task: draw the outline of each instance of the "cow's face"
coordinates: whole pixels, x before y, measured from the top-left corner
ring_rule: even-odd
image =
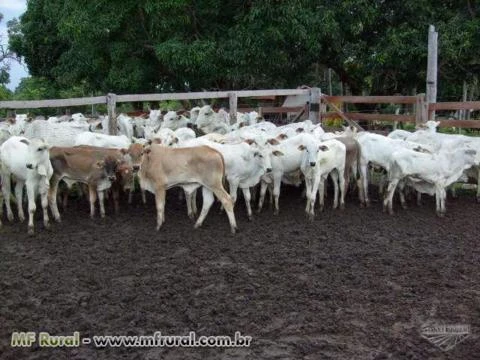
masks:
[[[120,161],[111,156],[107,156],[104,160],[97,163],[97,167],[101,169],[102,171],[102,176],[100,176],[104,179],[107,179],[112,182],[116,181],[117,176],[116,176],[118,168]]]
[[[319,148],[316,144],[311,143],[307,141],[307,142],[298,146],[298,150],[303,151],[305,157],[306,163],[313,167],[316,165]]]
[[[272,171],[272,161],[271,163],[272,150],[269,148],[255,147],[254,154],[254,158],[257,163],[260,167],[265,173],[268,173]]]
[[[138,169],[139,171],[142,160],[142,158],[144,147],[143,145],[137,143],[130,145],[129,149],[122,149],[122,153],[124,154],[126,162],[132,169],[134,173],[138,172]]]
[[[26,162],[26,166],[28,169],[36,171],[40,176],[46,176],[51,175],[51,165],[49,155],[49,147],[47,143],[42,139],[33,139],[29,140],[23,139],[20,141],[28,145],[27,155]]]

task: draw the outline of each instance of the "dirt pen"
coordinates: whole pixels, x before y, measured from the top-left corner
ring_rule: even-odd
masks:
[[[355,197],[347,197],[346,210],[331,210],[331,204],[310,223],[304,216],[305,203],[298,188],[283,187],[278,217],[266,208],[249,223],[241,198],[235,209],[240,233],[231,236],[226,216],[213,207],[202,229],[195,230],[174,190],[168,191],[165,224],[160,232],[155,231],[155,209],[152,195],[145,207],[137,195],[130,207],[123,198],[120,215],[115,216],[109,203],[106,219],[89,219],[87,200],[73,201],[63,213],[63,222],[46,231],[39,223],[35,237],[27,237],[26,224],[4,222],[0,235],[0,359],[306,359],[478,359],[480,352],[480,281],[479,262],[480,205],[475,203],[473,195],[465,194],[456,199],[448,199],[446,218],[436,218],[433,198],[426,198],[423,207],[412,206],[407,210],[398,209],[395,216],[383,214],[378,200],[369,208],[360,208]],[[98,335],[150,335],[159,330],[165,335],[188,335],[191,330],[198,335],[233,335],[237,331],[252,338],[251,346],[242,348],[96,347],[91,343],[72,348],[50,349],[34,345],[30,348],[11,347],[11,338],[14,331],[70,335],[77,330],[82,338]],[[89,99],[39,102],[0,102],[0,107],[13,108],[72,106],[108,102],[114,133],[115,101],[147,101],[146,96],[109,96]],[[468,337],[447,351],[444,346],[459,340],[455,335],[425,339],[425,325],[468,325]],[[322,102],[337,99],[321,98],[320,93],[310,90],[276,91],[280,96],[309,94],[311,101],[306,111],[311,120],[328,118],[328,113],[322,114]],[[398,115],[390,121],[424,122],[430,109],[419,96],[404,100],[422,110],[413,115]],[[252,96],[252,92],[236,94],[226,92],[219,94],[230,99],[231,109],[236,109],[237,94]],[[366,115],[352,115],[337,108],[336,115],[351,121]],[[352,97],[341,99],[343,103],[364,100]],[[368,100],[383,103],[396,99],[378,98]],[[162,100],[162,94],[150,94],[150,100]],[[389,121],[384,115],[380,120]]]
[[[312,222],[306,221],[300,189],[286,187],[278,217],[266,208],[249,223],[243,205],[235,208],[241,233],[230,235],[227,218],[214,206],[202,229],[195,230],[174,190],[168,192],[165,225],[159,233],[155,231],[155,211],[152,196],[145,207],[137,196],[132,206],[123,206],[120,214],[115,217],[111,203],[105,219],[89,219],[86,199],[73,204],[63,213],[63,221],[48,232],[39,225],[36,237],[27,237],[25,224],[5,224],[1,232],[0,261],[0,352],[2,359],[306,359],[478,359],[480,322],[480,273],[478,269],[480,254],[478,242],[480,207],[470,195],[448,200],[448,213],[444,219],[436,218],[432,198],[422,206],[398,211],[395,216],[384,215],[378,202],[366,209],[360,208],[355,198],[348,198],[345,211],[327,209]],[[58,335],[69,335],[78,330],[82,338],[97,335],[151,335],[156,331],[171,335],[185,335],[193,330],[199,335],[232,335],[237,331],[254,338],[248,348],[96,348],[92,345],[59,349],[10,347],[12,331],[44,331]],[[471,337],[445,352],[422,337],[421,328],[429,324],[469,324]]]

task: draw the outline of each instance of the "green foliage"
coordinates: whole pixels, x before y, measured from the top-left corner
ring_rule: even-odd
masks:
[[[57,92],[53,85],[51,81],[47,80],[46,78],[36,77],[30,77],[26,78],[23,78],[18,86],[15,91],[14,96],[14,100],[25,100],[48,99],[52,99],[57,97]]]
[[[140,2],[133,0],[103,1],[69,0],[29,0],[27,10],[20,20],[9,25],[10,48],[26,59],[31,75],[51,80],[57,89],[71,89],[80,85],[79,93],[101,92],[130,93],[185,91],[209,89],[280,88],[306,84],[326,88],[325,68],[334,68],[333,80],[347,84],[353,93],[386,94],[424,92],[427,54],[427,32],[429,23],[435,25],[439,33],[439,94],[445,97],[460,95],[463,81],[467,81],[480,72],[479,6],[474,0],[458,1],[411,0],[379,1],[360,0],[322,1],[294,0],[290,1],[188,0],[147,0]]]

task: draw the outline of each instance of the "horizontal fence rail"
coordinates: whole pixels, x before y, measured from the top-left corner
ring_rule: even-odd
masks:
[[[426,103],[424,94],[413,96],[331,96],[322,94],[318,88],[302,88],[300,89],[279,89],[224,91],[210,91],[179,93],[163,93],[123,95],[109,94],[105,96],[100,96],[80,98],[42,100],[26,100],[0,101],[0,109],[24,109],[64,107],[69,107],[102,104],[106,104],[109,116],[111,133],[116,133],[116,103],[176,100],[192,100],[222,98],[229,99],[230,115],[235,120],[237,110],[242,112],[257,111],[263,114],[275,114],[298,113],[296,120],[303,114],[315,122],[338,118],[358,126],[354,121],[364,121],[371,122],[375,121],[409,123],[424,123],[434,111],[480,110],[480,101],[460,102]],[[275,107],[269,106],[237,108],[237,98],[261,98],[273,100],[277,96],[304,96],[306,104],[301,106],[287,107]],[[342,111],[343,104],[404,104],[413,106],[411,115],[403,114],[366,113]],[[448,120],[437,117],[440,122],[440,127],[451,127],[480,129],[480,120]],[[326,111],[325,106],[330,107],[333,111]]]
[[[380,104],[387,104],[391,103],[396,104],[415,104],[417,100],[417,96],[332,96],[324,95],[321,97],[330,102],[336,103],[337,102],[347,103]]]
[[[0,101],[0,108],[11,109],[25,109],[38,108],[61,107],[78,106],[100,104],[106,104],[107,102],[106,96],[96,96],[98,97],[78,98],[63,99],[41,100],[26,100],[4,101]]]
[[[351,112],[345,112],[344,115],[348,118],[352,120],[369,121],[393,121],[405,123],[412,122],[410,123],[415,123],[415,115],[407,115],[385,114],[365,113]],[[339,118],[338,112],[328,112],[323,114],[322,115],[322,119],[326,119]]]

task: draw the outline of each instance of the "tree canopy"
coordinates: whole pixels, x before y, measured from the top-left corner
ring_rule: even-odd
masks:
[[[325,87],[324,69],[331,68],[337,77],[356,94],[363,92],[377,94],[410,93],[415,90],[424,91],[427,54],[427,32],[429,23],[435,25],[439,33],[439,93],[459,95],[463,80],[470,82],[480,71],[480,19],[477,1],[391,0],[250,1],[228,0],[143,0],[94,1],[80,0],[29,0],[27,10],[18,21],[10,24],[10,49],[24,58],[31,74],[52,83],[57,89],[79,88],[85,92],[104,92],[129,93],[227,89],[295,87],[303,84]]]

